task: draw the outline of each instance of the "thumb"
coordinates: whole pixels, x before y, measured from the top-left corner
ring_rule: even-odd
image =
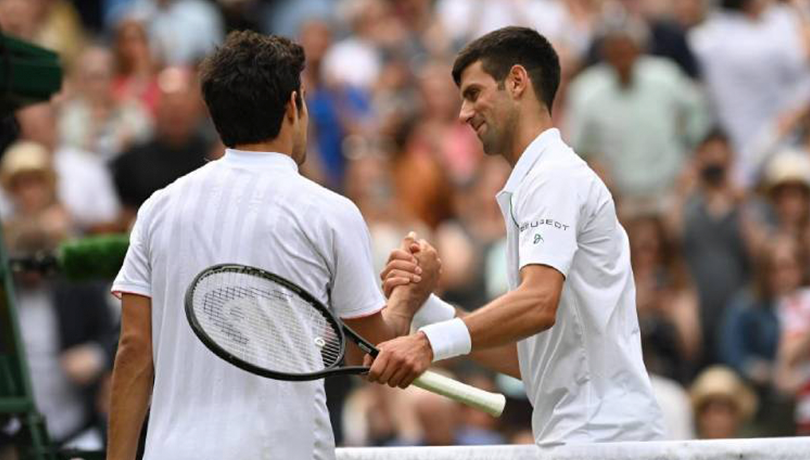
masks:
[[[405,237],[402,242],[401,247],[404,251],[412,252],[413,245],[417,243],[417,236],[414,231],[410,231]]]

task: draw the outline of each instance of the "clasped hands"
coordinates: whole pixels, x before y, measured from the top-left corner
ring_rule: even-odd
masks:
[[[423,239],[417,241],[415,233],[411,232],[404,238],[400,248],[393,250],[389,256],[386,266],[380,275],[383,282],[383,293],[389,298],[399,296],[405,299],[402,303],[407,310],[406,314],[410,315],[409,321],[435,288],[441,274],[441,262],[435,249]],[[433,351],[426,335],[420,331],[378,344],[379,353],[375,359],[366,354],[363,365],[371,367],[366,378],[370,381],[395,387],[406,388],[429,367],[433,359]]]

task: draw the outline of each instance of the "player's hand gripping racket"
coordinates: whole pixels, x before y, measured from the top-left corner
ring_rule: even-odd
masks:
[[[185,303],[186,315],[193,331],[204,344],[219,357],[244,370],[265,377],[282,380],[313,380],[336,375],[366,373],[369,368],[361,366],[342,366],[345,353],[347,335],[366,353],[376,357],[379,350],[346,326],[321,303],[300,287],[276,275],[257,268],[235,264],[222,264],[207,268],[196,277],[186,292]],[[503,395],[488,392],[431,372],[426,372],[412,383],[428,391],[443,395],[496,416],[500,416],[506,400]]]

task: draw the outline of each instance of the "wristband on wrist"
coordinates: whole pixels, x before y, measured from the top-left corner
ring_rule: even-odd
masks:
[[[456,311],[454,307],[437,296],[432,293],[413,317],[411,325],[411,332],[414,332],[425,326],[436,323],[453,319],[456,315]]]
[[[418,330],[422,332],[426,335],[431,345],[433,352],[433,362],[447,359],[463,355],[469,354],[471,350],[471,337],[468,328],[460,317],[425,326]]]

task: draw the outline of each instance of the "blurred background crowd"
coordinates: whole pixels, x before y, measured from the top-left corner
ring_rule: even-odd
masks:
[[[306,49],[305,83],[310,117],[309,153],[303,174],[351,198],[360,208],[372,233],[376,266],[381,269],[390,251],[412,228],[436,246],[444,262],[441,295],[469,311],[506,291],[505,228],[494,197],[508,178],[509,166],[499,158],[485,157],[472,130],[458,122],[459,96],[449,73],[455,53],[469,40],[504,25],[532,26],[551,40],[560,55],[563,81],[552,113],[565,138],[609,184],[630,240],[645,358],[672,439],[810,434],[810,187],[810,0],[0,0],[1,31],[58,51],[66,73],[62,89],[50,102],[30,106],[3,120],[0,135],[0,209],[6,246],[12,255],[51,249],[67,237],[128,230],[140,204],[153,192],[224,152],[199,96],[194,66],[232,30],[246,28],[296,38]],[[27,273],[15,277],[17,305],[37,402],[55,441],[93,449],[103,446],[108,378],[117,337],[118,307],[102,283],[69,284],[57,278]],[[329,404],[340,445],[428,445],[532,442],[529,407],[519,382],[489,374],[467,363],[449,362],[445,367],[458,378],[509,394],[507,413],[497,420],[420,390],[401,391],[348,379],[328,379]],[[14,426],[0,426],[0,448]]]

